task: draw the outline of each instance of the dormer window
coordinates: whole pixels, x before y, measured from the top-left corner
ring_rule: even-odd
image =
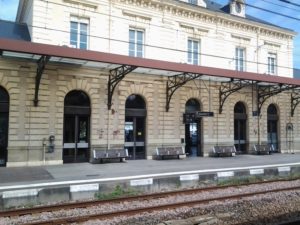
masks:
[[[188,0],[188,3],[196,5],[198,5],[198,0]]]
[[[236,2],[235,7],[235,9],[237,13],[241,13],[242,7],[240,2]]]
[[[243,0],[231,0],[230,5],[230,14],[237,16],[244,17],[245,17],[245,1]]]

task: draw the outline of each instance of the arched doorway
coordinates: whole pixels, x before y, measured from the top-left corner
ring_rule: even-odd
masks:
[[[90,115],[91,111],[90,106],[90,100],[88,96],[83,91],[73,90],[66,95],[64,102],[64,125],[63,148],[63,163],[86,162],[89,160],[90,134]]]
[[[241,102],[237,102],[235,105],[234,110],[234,141],[235,147],[238,153],[246,153],[247,149],[247,117],[245,105]]]
[[[125,146],[128,150],[128,154],[130,155],[130,159],[146,159],[146,150],[145,146],[146,138],[145,128],[146,124],[146,118],[147,114],[145,101],[142,97],[138,95],[132,94],[127,98],[125,106],[125,126],[124,130],[125,138]]]
[[[272,144],[274,149],[274,151],[278,152],[279,148],[278,143],[278,123],[279,117],[278,115],[276,106],[274,104],[270,104],[268,107],[267,112],[267,132],[268,144]]]
[[[6,90],[0,86],[0,166],[6,166],[7,158],[7,152],[8,138],[8,134],[9,114],[9,96]]]
[[[193,157],[197,156],[201,156],[202,153],[201,148],[201,119],[189,123],[185,123],[185,145],[186,143],[185,149],[186,153]],[[186,102],[185,109],[185,113],[195,113],[196,111],[200,111],[200,103],[195,99],[190,99]]]

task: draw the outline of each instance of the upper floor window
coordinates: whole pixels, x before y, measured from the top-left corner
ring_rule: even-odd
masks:
[[[200,46],[199,41],[189,39],[188,42],[188,63],[196,65],[200,64],[199,63],[199,52]]]
[[[88,47],[88,21],[89,20],[80,18],[74,17],[71,18],[70,27],[70,44],[75,47],[78,48],[83,49],[87,49]]]
[[[268,56],[268,74],[273,74],[273,75],[277,74],[277,55],[273,53],[269,53]]]
[[[245,59],[245,49],[243,48],[237,47],[235,50],[235,67],[237,71],[244,71],[246,70]]]
[[[144,55],[144,48],[143,50],[144,42],[144,31],[141,30],[131,29],[129,31],[129,56],[139,57],[143,57]]]
[[[196,5],[198,4],[198,0],[188,0],[188,3]]]

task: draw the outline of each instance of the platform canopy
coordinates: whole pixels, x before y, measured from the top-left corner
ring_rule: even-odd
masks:
[[[109,70],[108,93],[108,108],[110,109],[113,92],[118,83],[125,77],[125,75],[131,72],[142,74],[161,75],[168,77],[166,107],[166,111],[168,111],[172,96],[176,90],[187,82],[194,79],[200,79],[220,82],[225,85],[225,92],[220,90],[220,99],[225,100],[232,93],[244,87],[255,84],[261,87],[268,87],[268,90],[264,89],[263,93],[258,98],[262,96],[274,95],[286,90],[296,89],[300,88],[300,80],[286,77],[247,72],[201,66],[195,65],[142,58],[128,56],[74,48],[23,41],[7,39],[0,39],[0,55],[3,57],[9,57],[25,59],[37,62],[36,90],[34,102],[37,107],[38,99],[39,83],[47,63],[58,63],[67,64],[90,67]],[[220,102],[220,113],[222,112],[221,108],[224,103]],[[232,83],[239,85],[231,88]],[[269,87],[274,87],[271,91]],[[293,96],[298,100],[297,96]],[[298,101],[293,104],[298,104]]]

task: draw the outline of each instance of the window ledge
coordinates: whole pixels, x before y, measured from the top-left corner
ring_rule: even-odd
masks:
[[[86,1],[78,0],[63,0],[64,2],[71,3],[79,4],[93,8],[96,8],[94,9],[98,8],[99,2],[95,0],[84,0]]]

